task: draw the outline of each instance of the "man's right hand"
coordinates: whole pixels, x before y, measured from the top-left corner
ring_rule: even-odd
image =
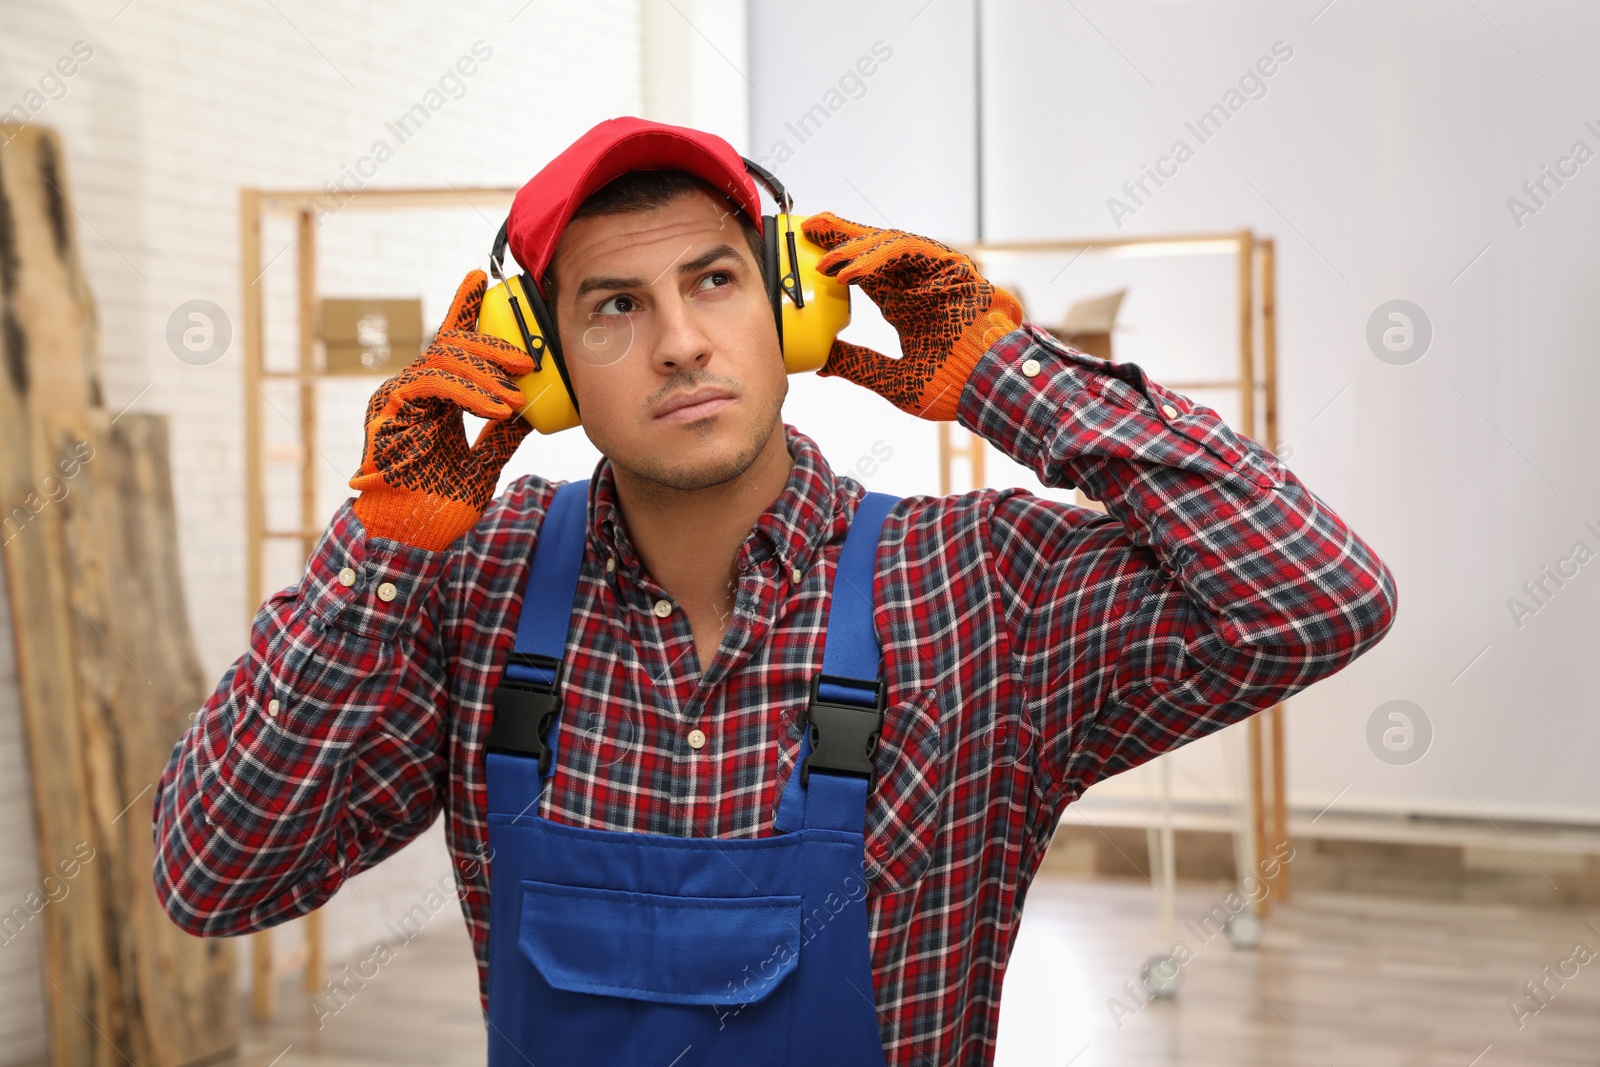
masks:
[[[475,331],[488,279],[482,270],[473,270],[463,280],[443,324],[424,354],[379,386],[367,408],[365,446],[360,470],[348,483],[361,494],[351,506],[370,537],[387,538],[428,551],[446,548],[479,521],[493,495],[502,468],[532,427],[520,414],[526,402],[513,380],[534,370],[531,357],[509,342]],[[463,409],[489,421],[469,448],[462,418]]]

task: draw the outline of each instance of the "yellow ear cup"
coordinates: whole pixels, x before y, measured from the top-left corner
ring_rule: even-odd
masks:
[[[816,264],[827,251],[806,237],[800,225],[807,216],[778,214],[775,219],[778,226],[779,271],[786,273],[789,263],[787,233],[793,232],[799,265],[798,278],[804,307],[796,307],[786,294],[781,294],[784,366],[788,373],[814,371],[825,363],[835,338],[850,322],[850,287],[817,271]],[[523,413],[535,430],[547,435],[580,425],[580,420],[551,354],[546,347],[537,370],[515,381],[528,404]],[[477,331],[497,336],[528,352],[523,330],[537,342],[543,337],[523,288],[522,275],[514,275],[486,290]]]
[[[527,403],[523,415],[535,430],[547,435],[577,426],[581,422],[547,345],[534,372],[515,380]],[[484,295],[477,331],[499,337],[528,352],[523,327],[536,342],[544,338],[523,287],[521,275],[514,275],[505,281],[490,287]],[[517,315],[519,311],[523,322],[519,325]],[[512,308],[513,296],[518,308]]]
[[[799,264],[799,281],[804,307],[795,307],[793,302],[782,295],[783,342],[784,362],[788,374],[816,370],[825,363],[835,339],[850,323],[850,301],[849,286],[817,271],[816,264],[827,251],[806,237],[800,226],[807,216],[779,214],[774,218],[778,226],[779,270],[786,271],[788,264],[786,231],[792,230]]]

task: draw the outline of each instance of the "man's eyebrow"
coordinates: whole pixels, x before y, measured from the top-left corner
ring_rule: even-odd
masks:
[[[593,276],[583,280],[578,286],[573,298],[575,302],[594,291],[643,288],[647,284],[643,278],[625,278],[614,276]],[[679,265],[676,272],[680,275],[694,273],[728,257],[740,258],[738,251],[731,245],[724,243],[710,248],[693,259]]]

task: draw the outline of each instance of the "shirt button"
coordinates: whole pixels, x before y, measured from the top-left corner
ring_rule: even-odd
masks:
[[[668,616],[673,609],[671,602],[665,598],[656,600],[653,610],[656,616],[664,618]]]
[[[615,571],[616,565],[616,561],[615,557],[608,557],[605,568],[607,573],[611,573]]]
[[[281,705],[279,700],[275,698],[270,700],[267,706],[267,711],[269,716],[276,717],[280,711]]]
[[[345,587],[350,587],[354,585],[357,576],[355,571],[349,567],[342,568],[338,575],[338,580],[341,585]]]
[[[1169,418],[1175,418],[1178,414],[1177,410],[1172,404],[1162,404],[1162,412]]]
[[[1041,369],[1041,365],[1037,359],[1029,358],[1023,362],[1021,369],[1024,375],[1029,377],[1033,377],[1037,375]]]
[[[380,600],[387,602],[393,601],[396,598],[398,591],[395,585],[389,582],[384,582],[377,588],[377,594]]]
[[[706,741],[706,736],[700,729],[696,728],[689,733],[687,739],[689,744],[693,749],[698,750],[702,748]]]
[[[796,568],[791,568],[791,579],[795,584],[799,584],[802,579],[802,575],[800,569]]]

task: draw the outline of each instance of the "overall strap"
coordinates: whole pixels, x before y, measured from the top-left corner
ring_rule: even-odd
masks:
[[[840,554],[832,587],[821,669],[813,679],[802,728],[800,760],[781,799],[775,823],[778,833],[790,832],[801,825],[860,832],[864,824],[865,799],[876,778],[872,757],[881,731],[886,703],[886,683],[880,668],[881,649],[873,627],[873,585],[876,551],[886,514],[900,498],[884,493],[866,492],[858,504]]]
[[[841,551],[832,590],[821,671],[813,678],[802,727],[800,762],[781,800],[775,827],[785,833],[803,825],[861,832],[866,797],[876,777],[872,759],[882,727],[887,687],[880,668],[881,650],[872,624],[875,553],[885,516],[900,497],[868,491],[859,502]],[[548,774],[553,750],[548,738],[560,704],[556,691],[573,614],[587,528],[587,482],[573,481],[557,488],[538,536],[521,605],[514,645],[501,681],[493,693],[494,721],[486,743],[488,766],[503,768],[504,804],[491,797],[491,808],[524,811],[537,801],[543,778]]]
[[[568,632],[573,616],[587,529],[588,481],[571,481],[558,487],[539,531],[521,607],[514,644],[501,683],[493,693],[494,723],[486,743],[487,750],[537,760],[536,784],[549,771],[551,750],[546,738],[559,706],[556,689]]]

